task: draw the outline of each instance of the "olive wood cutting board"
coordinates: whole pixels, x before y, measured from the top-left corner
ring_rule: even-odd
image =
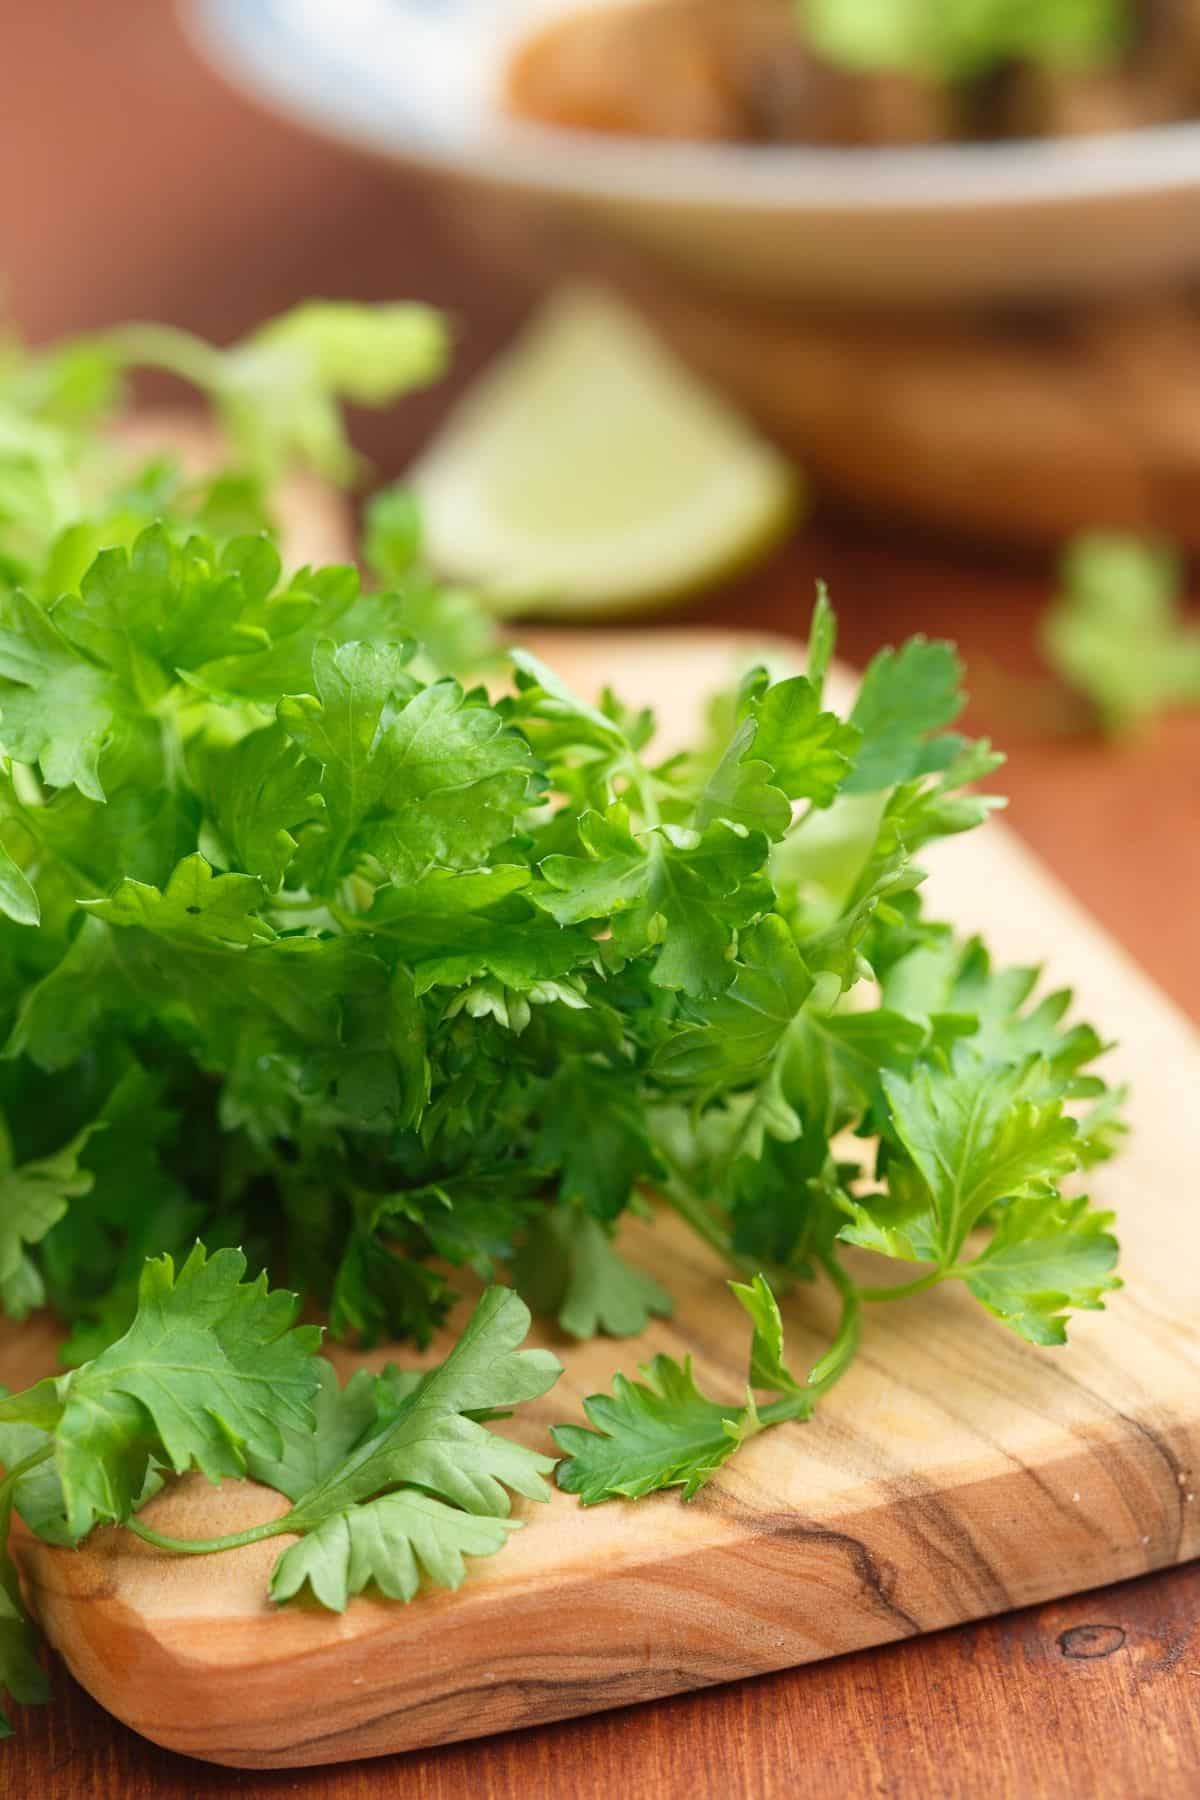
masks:
[[[784,1425],[749,1443],[690,1506],[673,1493],[586,1510],[557,1491],[548,1507],[516,1502],[525,1525],[498,1557],[476,1563],[459,1593],[429,1592],[408,1606],[361,1597],[340,1618],[303,1603],[274,1611],[265,1596],[273,1542],[209,1559],[174,1559],[115,1529],[100,1530],[80,1552],[23,1542],[19,1554],[28,1589],[47,1634],[82,1684],[119,1718],[161,1745],[230,1766],[295,1766],[377,1755],[609,1708],[851,1651],[1136,1575],[1200,1553],[1200,1281],[1195,1190],[1200,1142],[1200,1057],[1191,1027],[1001,824],[994,824],[930,856],[933,904],[964,927],[984,931],[1002,959],[1048,963],[1052,983],[1075,985],[1081,1011],[1119,1039],[1110,1070],[1134,1083],[1132,1139],[1120,1159],[1096,1173],[1093,1194],[1118,1210],[1125,1284],[1103,1313],[1077,1317],[1066,1349],[1032,1349],[951,1286],[869,1314],[860,1358],[808,1425]],[[693,1357],[700,1385],[733,1401],[742,1391],[748,1330],[714,1258],[667,1216],[625,1231],[625,1252],[661,1277],[677,1298],[677,1313],[636,1340],[575,1345],[548,1327],[536,1336],[564,1356],[565,1377],[509,1428],[544,1450],[550,1423],[581,1418],[581,1400],[660,1351]],[[535,647],[584,691],[609,683],[660,711],[668,745],[683,738],[748,641],[714,631],[535,633]],[[192,1475],[153,1501],[146,1514],[161,1530],[193,1537],[227,1532],[283,1511],[283,1498],[246,1482],[214,1488]],[[0,1341],[0,1373],[13,1386],[44,1371],[52,1357],[51,1328],[35,1321]],[[801,1367],[832,1324],[827,1296],[802,1288],[783,1303],[789,1343]],[[358,1359],[377,1366],[406,1352],[379,1351]]]

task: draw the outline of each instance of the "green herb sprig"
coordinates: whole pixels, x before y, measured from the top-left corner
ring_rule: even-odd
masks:
[[[473,675],[495,651],[486,615],[422,566],[418,522],[402,493],[374,502],[358,567],[284,570],[271,525],[272,483],[298,460],[346,470],[334,397],[379,400],[433,369],[438,332],[405,310],[320,309],[267,328],[231,352],[195,354],[141,329],[0,369],[0,1303],[15,1318],[47,1303],[66,1324],[68,1372],[0,1405],[1,1506],[53,1541],[76,1542],[99,1520],[133,1523],[150,1487],[175,1471],[256,1475],[289,1496],[296,1543],[277,1564],[272,1591],[341,1606],[368,1582],[402,1598],[502,1543],[511,1492],[539,1499],[550,1463],[489,1433],[486,1418],[548,1387],[554,1359],[517,1350],[528,1315],[516,1293],[492,1292],[437,1375],[334,1385],[283,1298],[243,1269],[288,1281],[348,1340],[429,1342],[455,1298],[454,1269],[508,1282],[571,1336],[635,1334],[671,1308],[669,1269],[652,1276],[621,1256],[620,1219],[654,1192],[726,1261],[754,1327],[745,1403],[728,1408],[699,1394],[688,1368],[663,1357],[559,1433],[562,1486],[586,1502],[703,1485],[747,1436],[807,1416],[852,1361],[867,1308],[959,1281],[1002,1323],[1036,1345],[1062,1342],[1068,1316],[1117,1286],[1111,1220],[1080,1195],[1076,1175],[1117,1146],[1121,1099],[1093,1069],[1105,1045],[1032,970],[995,968],[983,946],[925,913],[919,855],[933,842],[981,826],[999,801],[979,790],[1001,759],[957,733],[962,671],[951,647],[918,639],[874,658],[847,713],[826,694],[836,623],[819,594],[803,674],[752,669],[713,703],[709,731],[684,755],[655,752],[653,718],[610,695],[585,703],[534,657],[514,650],[486,688]],[[133,351],[183,368],[213,394],[229,437],[229,467],[199,484],[162,463],[125,471],[105,449],[104,421]],[[788,1367],[773,1289],[826,1282],[841,1310],[830,1349],[803,1378]],[[39,1690],[15,1575],[0,1565],[2,1676],[15,1700]]]

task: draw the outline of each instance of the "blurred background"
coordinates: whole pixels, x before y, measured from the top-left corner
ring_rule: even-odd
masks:
[[[973,726],[1004,745],[1013,824],[1182,1005],[1200,1012],[1194,895],[1200,883],[1200,690],[1164,675],[1195,656],[1195,616],[1172,564],[1155,594],[1107,596],[1088,628],[1145,676],[1136,723],[1114,736],[1085,672],[1068,683],[1046,654],[1045,617],[1062,590],[1062,547],[1082,528],[1120,528],[1193,550],[1200,537],[1200,316],[1188,289],[1200,258],[1200,163],[1186,118],[1200,94],[1163,71],[1184,67],[1179,40],[1148,35],[1123,65],[1053,86],[1012,58],[1022,82],[972,76],[970,113],[925,79],[814,80],[812,60],[778,55],[772,4],[733,6],[747,28],[734,84],[727,42],[713,49],[701,0],[678,0],[669,32],[534,49],[507,78],[512,118],[480,127],[485,56],[494,58],[501,10],[469,5],[212,4],[179,11],[157,0],[98,7],[46,0],[5,9],[0,94],[0,269],[12,325],[32,343],[133,318],[155,318],[225,342],[305,297],[432,301],[452,318],[457,350],[449,379],[386,414],[363,414],[356,436],[381,480],[403,474],[460,396],[566,276],[603,282],[647,319],[671,351],[742,410],[802,473],[804,501],[790,531],[744,573],[686,601],[672,617],[802,634],[817,576],[830,583],[849,661],[914,631],[955,638],[968,661]],[[1195,31],[1191,5],[1172,9],[1173,29]]]

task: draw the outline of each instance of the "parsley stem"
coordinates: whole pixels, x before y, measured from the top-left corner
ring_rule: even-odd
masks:
[[[639,805],[648,828],[657,829],[661,824],[661,815],[654,789],[654,776],[631,750],[628,755],[618,767],[626,776],[637,795]]]
[[[106,342],[118,350],[127,363],[160,368],[206,391],[211,391],[219,387],[222,371],[221,353],[190,333],[173,327],[147,323],[133,323],[106,334]]]
[[[734,1251],[729,1234],[719,1225],[703,1202],[691,1191],[675,1169],[676,1179],[662,1183],[657,1190],[669,1204],[708,1245],[736,1266],[742,1266]]]
[[[842,1304],[837,1331],[829,1348],[809,1372],[808,1391],[815,1401],[829,1391],[847,1370],[856,1355],[860,1337],[861,1292],[830,1250],[816,1258],[840,1296]]]
[[[134,1517],[124,1522],[127,1528],[145,1541],[161,1549],[184,1555],[199,1555],[235,1549],[295,1530],[288,1513],[279,1518],[239,1532],[216,1538],[199,1540],[179,1539],[157,1532]]]
[[[906,1298],[926,1290],[941,1282],[950,1271],[938,1269],[904,1284],[880,1287],[862,1287],[857,1290],[861,1300],[869,1302],[886,1302]]]
[[[805,1419],[811,1414],[815,1397],[813,1389],[806,1387],[758,1408],[757,1413],[761,1428],[798,1418]]]

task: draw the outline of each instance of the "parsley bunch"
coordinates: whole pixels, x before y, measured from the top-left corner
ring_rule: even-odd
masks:
[[[805,673],[750,672],[712,707],[709,733],[686,754],[656,755],[653,719],[610,694],[589,705],[532,656],[512,650],[488,689],[472,678],[495,652],[485,618],[425,570],[412,506],[397,492],[373,503],[359,567],[284,570],[270,527],[271,484],[298,459],[339,474],[349,468],[336,397],[380,402],[438,366],[440,335],[421,309],[306,308],[227,353],[144,328],[0,369],[0,1304],[17,1318],[46,1302],[67,1324],[70,1373],[0,1405],[1,1517],[15,1504],[35,1529],[73,1543],[98,1519],[129,1520],[164,1472],[255,1473],[295,1502],[284,1529],[302,1536],[277,1565],[273,1589],[339,1606],[369,1581],[407,1599],[425,1574],[454,1585],[467,1555],[499,1548],[510,1491],[539,1498],[549,1463],[488,1433],[486,1419],[548,1386],[555,1360],[517,1350],[529,1313],[512,1292],[491,1292],[439,1374],[335,1386],[281,1297],[240,1279],[245,1262],[287,1278],[346,1339],[428,1341],[454,1299],[454,1269],[505,1280],[573,1337],[634,1334],[672,1305],[668,1287],[620,1257],[618,1222],[655,1191],[727,1259],[754,1327],[745,1406],[721,1407],[668,1357],[588,1404],[592,1429],[561,1427],[561,1485],[588,1503],[679,1484],[692,1494],[748,1435],[782,1419],[802,1419],[853,1358],[864,1308],[954,1279],[1031,1342],[1061,1343],[1067,1315],[1115,1286],[1111,1219],[1062,1184],[1115,1147],[1120,1099],[1092,1070],[1103,1042],[1068,1016],[1069,995],[1035,996],[1036,970],[994,968],[984,947],[924,913],[917,856],[932,841],[982,825],[996,801],[974,791],[1000,759],[954,732],[962,672],[950,646],[917,640],[873,660],[848,717],[826,701],[835,619],[819,595]],[[162,463],[122,472],[101,428],[133,354],[170,364],[212,394],[230,438],[230,467],[198,484]],[[842,1319],[828,1352],[803,1379],[788,1369],[773,1288],[816,1278],[838,1290]],[[0,1654],[14,1696],[35,1688],[14,1576],[1,1567]],[[900,1283],[879,1283],[848,1245],[901,1264]]]

